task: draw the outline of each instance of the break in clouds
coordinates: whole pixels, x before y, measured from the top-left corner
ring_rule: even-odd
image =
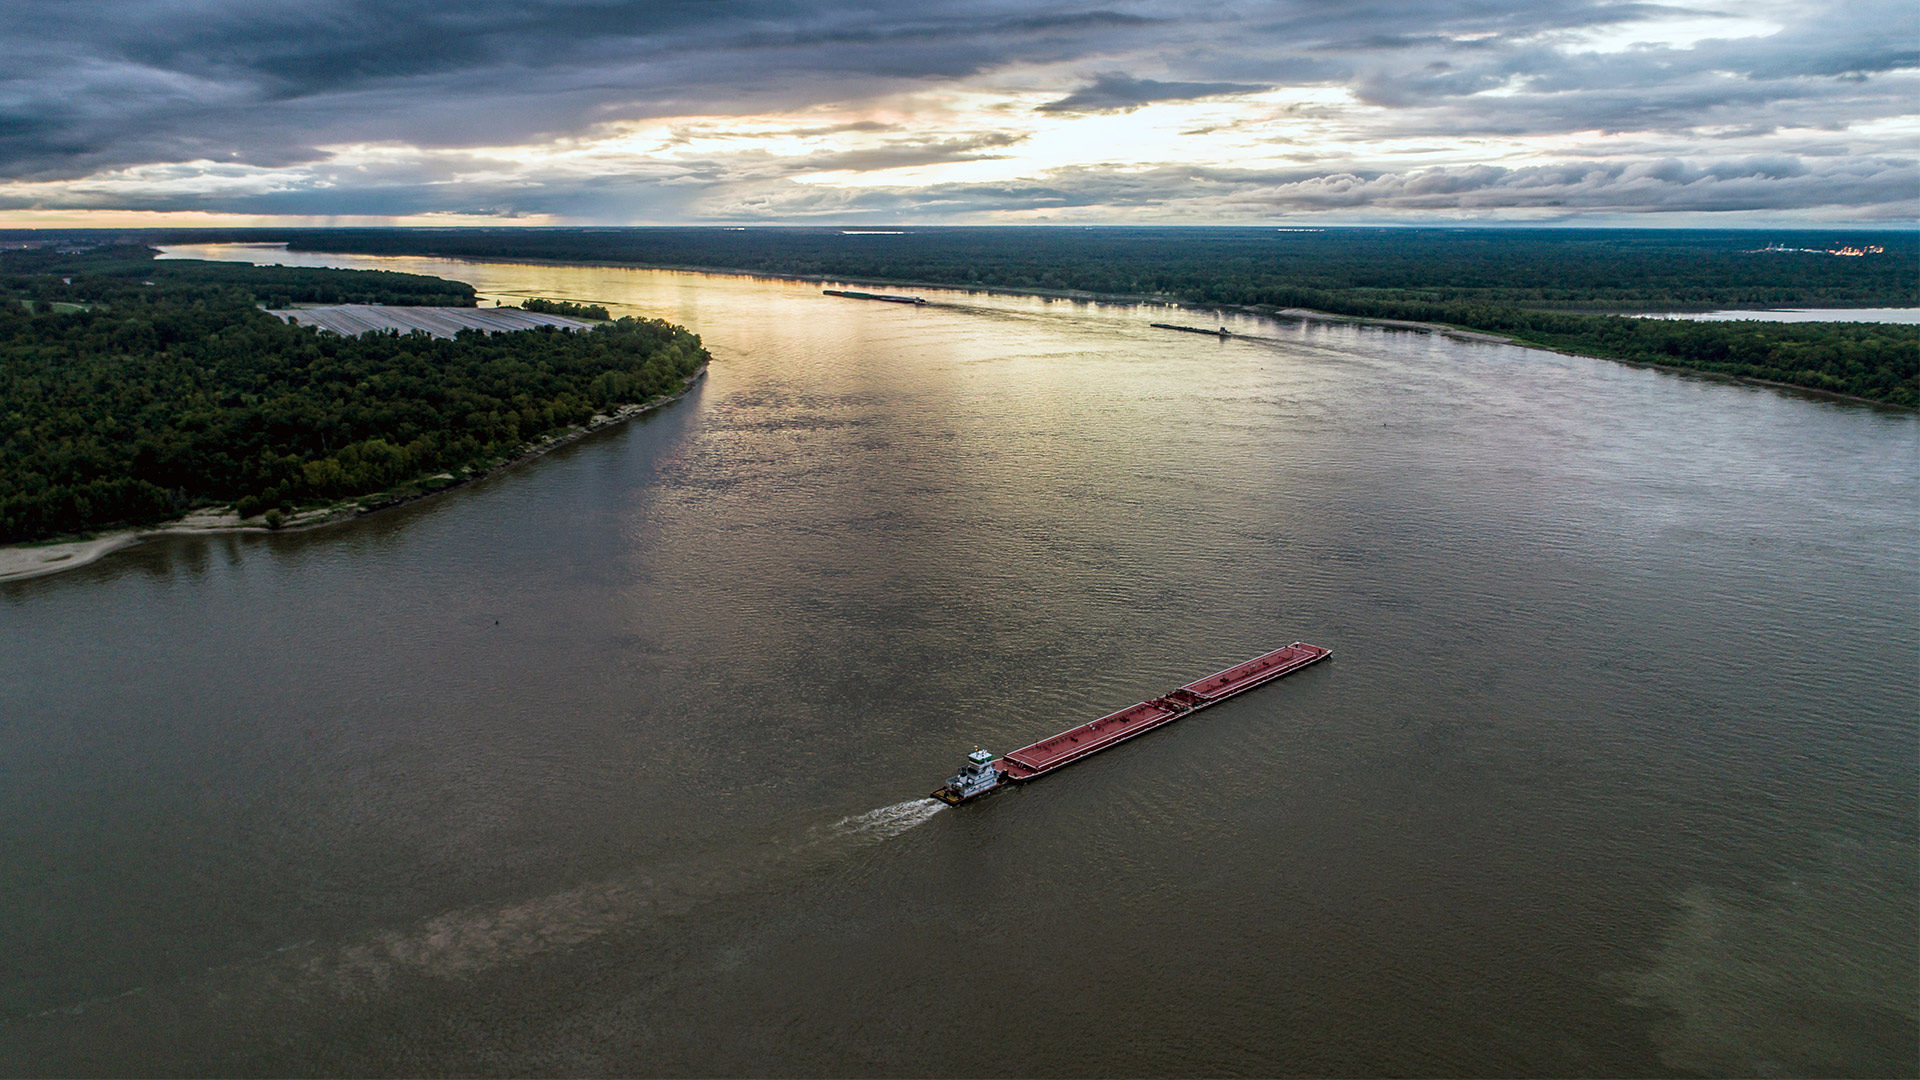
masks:
[[[992,221],[1551,220],[1901,221],[1920,215],[1919,16],[1911,3],[1679,5],[1558,0],[1389,4],[952,3],[478,2],[463,5],[251,0],[97,0],[85,5],[45,5],[0,27],[0,219],[30,224],[67,211],[193,211],[221,215],[581,222]]]

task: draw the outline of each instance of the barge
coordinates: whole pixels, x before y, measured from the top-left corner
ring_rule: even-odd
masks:
[[[1295,642],[1174,689],[1161,696],[1082,724],[998,758],[988,751],[978,750],[969,755],[966,764],[930,796],[955,806],[1015,784],[1028,782],[1179,718],[1275,680],[1332,655],[1331,650],[1302,642]]]
[[[929,302],[922,297],[887,294],[880,294],[849,290],[823,289],[823,295],[847,298],[908,304],[923,305]]]
[[[1217,329],[1210,329],[1173,324],[1161,323],[1150,323],[1150,327],[1154,328],[1214,336],[1224,339],[1240,336],[1232,333],[1222,326]]]

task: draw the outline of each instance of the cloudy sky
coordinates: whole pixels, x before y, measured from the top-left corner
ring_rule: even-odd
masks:
[[[737,0],[407,0],[56,0],[14,5],[0,30],[0,225],[340,223],[1313,223],[1528,221],[1647,225],[1912,223],[1920,214],[1920,7],[1911,0],[1424,0],[1186,0],[913,0],[889,3]]]

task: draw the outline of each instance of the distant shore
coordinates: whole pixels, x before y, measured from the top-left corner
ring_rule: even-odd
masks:
[[[1560,355],[1599,360],[1719,382],[1765,387],[1807,397],[1901,412],[1915,411],[1903,406],[1869,398],[1789,383],[1578,351],[1531,342],[1520,338],[1441,323],[1339,314],[1304,308],[1284,308],[1261,305],[1209,304],[1182,301],[1166,297],[988,286],[968,286],[888,279],[861,279],[864,283],[892,288],[915,288],[1066,299],[1098,303],[1164,306],[1194,312],[1227,312],[1264,318],[1376,327],[1385,329],[1437,335],[1467,343],[1505,345]],[[689,267],[650,267],[633,264],[593,264],[646,269],[662,269],[802,281],[811,283],[846,282],[846,278],[771,274]],[[526,260],[571,265],[551,260]]]
[[[708,365],[704,364],[687,378],[678,392],[646,402],[625,405],[610,413],[596,415],[586,424],[528,445],[500,463],[456,477],[448,473],[430,479],[446,480],[438,486],[369,495],[291,514],[277,530],[264,524],[263,515],[242,519],[233,508],[195,510],[178,520],[152,526],[114,530],[82,539],[45,541],[0,546],[0,583],[55,574],[85,566],[117,550],[157,537],[300,531],[348,521],[375,512],[447,492],[531,460],[585,436],[681,400],[706,375]]]
[[[1306,309],[1227,305],[1179,305],[1197,310],[1228,311],[1265,317],[1372,326],[1417,333],[1432,333],[1463,342],[1504,345],[1565,356],[1597,360],[1717,382],[1764,387],[1814,399],[1866,406],[1899,412],[1913,412],[1908,407],[1874,399],[1800,385],[1681,366],[1588,353],[1531,342],[1524,339],[1443,324],[1382,318],[1340,315]]]
[[[400,256],[288,248],[311,254],[377,258],[426,258],[500,265],[522,265],[568,267],[596,267],[704,274],[815,284],[865,284],[880,287],[1036,297],[1122,305],[1153,305],[1198,312],[1233,312],[1264,317],[1368,325],[1442,334],[1457,340],[1521,346],[1559,352],[1498,335],[1434,323],[1343,315],[1302,308],[1277,308],[1253,305],[1199,304],[1162,295],[1098,293],[1081,290],[1039,289],[1007,286],[879,278],[852,279],[842,276],[789,274],[708,266],[655,264],[599,260],[563,260],[533,257],[504,258],[428,253]]]
[[[1261,305],[1207,304],[1184,301],[1161,295],[1097,293],[1079,290],[1057,290],[880,278],[852,279],[844,276],[788,274],[708,266],[651,264],[606,260],[564,260],[534,257],[501,258],[431,253],[398,256],[288,248],[308,253],[380,258],[428,258],[477,263],[621,268],[695,273],[819,284],[862,284],[895,289],[921,289],[1064,299],[1096,303],[1162,306],[1196,312],[1231,312],[1269,318],[1371,326],[1410,332],[1436,334],[1462,342],[1512,346],[1561,355],[1593,359],[1720,382],[1765,387],[1815,399],[1906,412],[1915,410],[1866,397],[1776,381],[1554,347],[1504,335],[1439,323],[1337,314],[1304,308],[1280,308]]]

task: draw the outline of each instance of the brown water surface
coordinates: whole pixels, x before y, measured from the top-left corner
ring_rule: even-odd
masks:
[[[688,324],[716,356],[707,383],[678,405],[453,494],[315,533],[150,543],[63,575],[0,588],[0,1069],[8,1073],[972,1075],[1911,1074],[1917,1071],[1920,425],[1914,417],[1565,356],[1374,329],[1228,319],[1232,341],[1150,329],[1203,317],[1155,309],[929,291],[925,308],[835,299],[806,284],[704,274],[271,253],[262,260],[419,270],[474,282],[487,297],[568,297]],[[1001,752],[1297,638],[1334,648],[1332,660],[1016,791],[952,811],[920,798],[978,745]]]

